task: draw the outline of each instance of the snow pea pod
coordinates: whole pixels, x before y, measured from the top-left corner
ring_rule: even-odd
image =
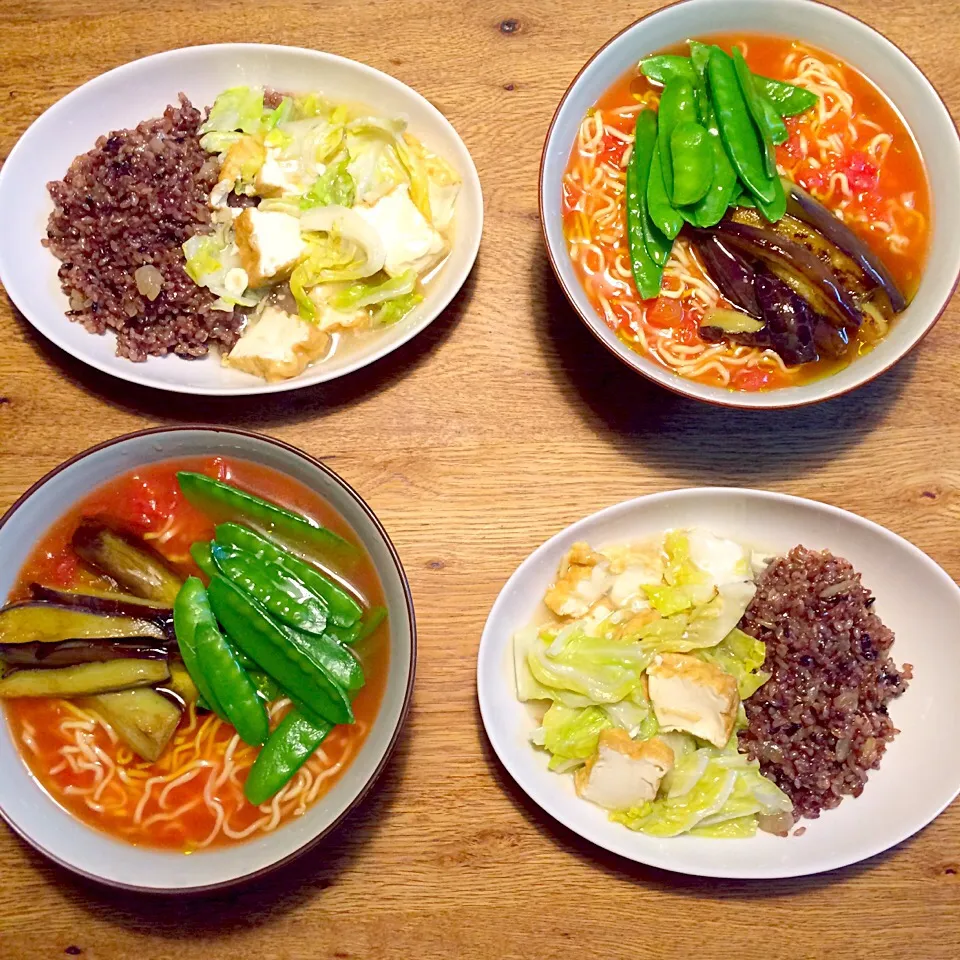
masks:
[[[717,117],[719,129],[730,158],[742,181],[758,199],[772,203],[776,194],[773,179],[766,171],[759,138],[750,115],[742,93],[733,61],[725,52],[716,47],[711,50],[707,71],[711,97]]]
[[[199,667],[230,721],[243,741],[251,745],[263,745],[269,734],[269,723],[264,705],[257,695],[256,689],[248,676],[237,660],[230,646],[217,627],[203,622],[197,628],[195,636]]]
[[[217,526],[215,533],[218,543],[246,551],[262,561],[277,564],[301,582],[328,606],[328,620],[337,626],[350,627],[359,620],[363,612],[361,605],[344,590],[310,564],[285,550],[265,537],[237,523],[225,523]]]
[[[256,669],[248,670],[248,675],[256,690],[257,694],[264,703],[268,704],[280,699],[284,696],[284,692],[280,686],[271,678],[265,673]]]
[[[388,612],[386,606],[378,606],[371,609],[359,624],[360,628],[358,634],[353,642],[361,642],[374,634],[381,624],[387,620],[388,616]]]
[[[295,642],[291,642],[290,631],[285,631],[260,604],[227,579],[219,575],[211,581],[209,589],[210,603],[217,618],[233,642],[252,659],[288,693],[317,717],[336,723],[353,723],[353,713],[345,690]]]
[[[714,171],[713,151],[706,130],[700,123],[684,122],[676,126],[671,135],[671,153],[673,169],[674,190],[673,199],[676,206],[684,206],[696,203],[704,197],[712,182]]]
[[[291,627],[311,634],[322,634],[327,624],[326,606],[298,580],[277,565],[271,565],[244,551],[215,543],[211,549],[212,556],[218,570],[262,604],[275,619]]]
[[[758,75],[755,76],[758,86],[774,105],[782,117],[798,115],[805,112],[818,104],[819,96],[806,89],[792,84]]]
[[[698,88],[702,90],[705,102],[702,114],[702,122],[708,133],[714,161],[713,179],[707,193],[694,209],[693,219],[696,226],[704,228],[716,225],[733,203],[739,191],[739,179],[723,145],[713,105],[708,92],[707,69],[712,47],[697,41],[690,41],[691,61],[697,74]]]
[[[187,671],[197,688],[203,704],[224,721],[229,722],[228,716],[216,697],[199,664],[195,637],[199,624],[216,625],[203,583],[197,577],[190,577],[185,581],[174,602],[174,625],[178,646]]]
[[[189,551],[197,567],[210,579],[217,573],[217,568],[212,555],[212,542],[197,541],[192,544]]]
[[[769,177],[778,177],[774,149],[775,144],[784,142],[788,136],[785,124],[773,104],[759,92],[755,85],[753,76],[739,48],[733,48],[733,61],[742,95],[761,139],[765,169]]]
[[[647,208],[652,221],[665,237],[672,241],[678,235],[684,224],[684,218],[674,207],[667,193],[662,172],[662,167],[659,142],[654,147],[650,168],[650,173],[647,184]]]
[[[757,75],[750,71],[739,49],[735,49],[734,53],[735,65],[742,64],[738,69],[738,74],[745,72],[744,76],[749,75],[750,81],[750,87],[753,91],[755,104],[762,113],[762,130],[765,136],[769,134],[771,142],[775,145],[779,145],[785,142],[789,137],[789,133],[780,113],[774,103],[767,95],[758,80]],[[752,111],[755,107],[748,99],[748,105]]]
[[[269,800],[286,785],[334,728],[333,723],[315,721],[302,713],[299,709],[294,709],[281,722],[273,732],[259,753],[251,768],[244,786],[244,792],[248,801],[257,806]]]
[[[673,181],[672,156],[670,150],[670,139],[674,128],[681,122],[696,122],[697,116],[692,83],[678,80],[667,83],[661,95],[658,113],[658,142],[663,182],[668,197],[672,197],[674,192]]]
[[[357,691],[364,686],[365,680],[361,665],[354,654],[330,635],[317,636],[285,628],[284,632],[292,644],[296,646],[315,664],[334,680],[340,687],[349,692]]]
[[[664,237],[662,243],[651,242],[648,247],[647,235],[653,236],[652,232],[655,228],[648,218],[646,207],[646,187],[649,176],[650,163],[657,136],[657,125],[655,113],[651,110],[643,110],[637,115],[634,144],[626,174],[626,203],[627,235],[631,267],[635,283],[640,295],[644,300],[658,297],[662,275],[662,265],[665,261],[664,246],[668,241]],[[654,259],[654,252],[660,260]]]
[[[774,199],[768,203],[758,198],[756,200],[755,206],[768,222],[775,223],[782,219],[786,212],[787,204],[787,197],[780,177],[774,177]]]
[[[640,63],[640,69],[643,75],[654,82],[664,85],[673,80],[681,80],[692,84],[694,80],[694,70],[689,58],[677,55],[655,55],[644,59]]]
[[[264,530],[322,550],[333,548],[339,553],[356,552],[356,548],[332,531],[312,520],[233,486],[200,473],[181,471],[177,473],[178,485],[189,502],[217,520],[238,519]]]

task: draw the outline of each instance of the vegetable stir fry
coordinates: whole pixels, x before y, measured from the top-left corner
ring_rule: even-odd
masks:
[[[202,147],[217,158],[220,173],[209,197],[214,231],[196,234],[183,244],[188,276],[217,296],[217,309],[251,311],[242,335],[223,363],[272,380],[296,375],[308,364],[329,355],[338,336],[373,331],[400,322],[423,298],[423,284],[450,250],[460,176],[407,131],[405,120],[382,117],[355,105],[331,102],[314,93],[285,97],[256,87],[235,87],[220,94],[200,130]]]
[[[705,531],[673,530],[648,542],[619,545],[596,550],[584,543],[573,544],[544,599],[551,618],[520,631],[514,638],[517,697],[531,704],[540,720],[530,740],[549,755],[548,768],[560,774],[573,773],[577,795],[607,810],[612,820],[653,836],[747,837],[761,827],[781,824],[792,807],[788,798],[759,772],[759,764],[738,752],[738,731],[746,725],[742,704],[766,682],[764,644],[736,628],[755,593],[754,576],[766,566],[767,558]]]

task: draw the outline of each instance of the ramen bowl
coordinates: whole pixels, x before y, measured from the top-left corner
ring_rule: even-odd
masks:
[[[885,373],[920,342],[947,307],[960,275],[960,222],[944,213],[960,204],[960,140],[947,109],[931,84],[903,52],[867,24],[823,4],[806,0],[685,0],[657,11],[631,25],[605,44],[585,65],[562,97],[545,141],[540,172],[540,213],[548,256],[562,288],[581,320],[605,348],[639,373],[672,391],[719,405],[750,408],[779,408],[812,404],[850,391]],[[737,34],[789,39],[830,54],[861,73],[884,94],[892,108],[889,116],[902,120],[915,142],[927,174],[931,211],[926,256],[915,295],[881,340],[838,370],[778,387],[747,392],[686,378],[626,344],[602,316],[597,300],[587,296],[579,268],[572,260],[564,230],[563,180],[587,112],[645,56],[678,46],[688,39]],[[628,271],[619,278],[634,289]]]
[[[270,832],[259,831],[248,839],[198,850],[187,856],[179,850],[156,848],[151,839],[137,845],[97,826],[96,815],[84,814],[86,822],[58,802],[36,778],[21,752],[24,741],[14,742],[12,713],[0,720],[0,814],[15,833],[53,861],[85,877],[125,889],[167,893],[216,889],[271,871],[317,844],[341,823],[372,788],[394,748],[411,699],[415,666],[415,622],[410,590],[401,562],[383,527],[361,497],[329,468],[290,445],[244,432],[205,427],[184,427],[135,433],[92,448],[56,468],[27,491],[0,520],[0,550],[6,561],[0,569],[0,595],[6,600],[29,556],[57,518],[62,518],[94,492],[136,470],[138,475],[165,461],[214,457],[279,477],[329,505],[369,561],[388,613],[388,638],[381,632],[377,643],[387,643],[389,659],[378,707],[374,702],[371,719],[350,760],[328,791]]]

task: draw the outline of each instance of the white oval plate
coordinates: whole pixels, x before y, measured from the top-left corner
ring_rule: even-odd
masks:
[[[12,301],[39,332],[68,353],[99,370],[137,384],[182,393],[202,395],[248,395],[280,392],[333,380],[383,357],[424,330],[447,306],[464,283],[476,258],[482,233],[483,203],[479,179],[469,152],[451,124],[432,104],[405,84],[373,68],[332,54],[292,47],[255,44],[222,44],[174,50],[131,62],[89,81],[48,109],[22,136],[0,171],[0,205],[5,225],[0,234],[0,277]],[[406,320],[373,339],[362,349],[311,367],[294,379],[269,384],[252,375],[222,367],[215,356],[191,362],[174,356],[150,358],[141,364],[115,356],[115,335],[95,336],[63,315],[69,306],[57,280],[58,260],[41,245],[52,204],[45,184],[63,177],[75,156],[92,149],[98,136],[160,115],[182,90],[199,109],[210,105],[222,90],[241,84],[271,86],[279,90],[322,92],[331,98],[364,102],[385,114],[406,117],[410,131],[454,166],[464,182],[457,202],[454,249],[430,285],[424,301]]]
[[[908,542],[876,524],[837,508],[791,496],[744,489],[698,488],[651,495],[609,507],[570,526],[539,547],[512,575],[494,604],[483,633],[478,660],[478,691],[482,718],[494,750],[515,781],[544,810],[574,832],[601,847],[639,863],[686,874],[721,878],[756,879],[801,876],[835,869],[869,858],[908,838],[934,819],[960,793],[960,763],[951,746],[960,740],[960,700],[955,693],[960,660],[957,626],[960,622],[960,589],[936,563]],[[512,634],[532,620],[565,552],[579,539],[598,546],[650,536],[669,528],[699,526],[724,536],[784,552],[799,543],[847,558],[863,576],[864,584],[876,594],[876,611],[896,635],[893,658],[914,665],[914,677],[905,693],[891,705],[891,717],[900,730],[859,799],[849,798],[816,820],[801,820],[805,834],[783,838],[760,833],[752,839],[651,838],[609,821],[605,811],[576,797],[571,778],[547,770],[547,755],[529,745],[528,736],[537,724],[526,705],[516,700],[511,647]]]

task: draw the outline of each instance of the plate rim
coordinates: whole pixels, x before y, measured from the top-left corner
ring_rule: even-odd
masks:
[[[520,562],[500,589],[485,622],[478,651],[476,678],[478,704],[485,735],[498,763],[529,800],[552,820],[581,839],[626,861],[680,875],[740,881],[784,879],[828,873],[865,862],[902,844],[929,826],[960,796],[960,774],[950,796],[923,823],[892,832],[891,837],[869,845],[854,860],[847,857],[825,858],[817,864],[795,866],[786,863],[782,866],[733,871],[707,866],[696,868],[675,865],[668,856],[646,855],[625,851],[620,845],[597,834],[591,825],[578,824],[555,807],[550,796],[541,797],[528,789],[526,769],[514,765],[492,719],[497,708],[496,699],[484,679],[484,667],[498,652],[493,623],[524,570],[534,566],[574,529],[620,511],[628,512],[639,505],[659,501],[693,499],[704,495],[730,499],[741,496],[814,509],[894,540],[898,548],[905,549],[930,569],[930,573],[948,586],[960,604],[960,587],[935,560],[910,541],[873,520],[823,501],[759,488],[709,485],[680,487],[654,492],[607,505],[563,527],[541,543]]]

